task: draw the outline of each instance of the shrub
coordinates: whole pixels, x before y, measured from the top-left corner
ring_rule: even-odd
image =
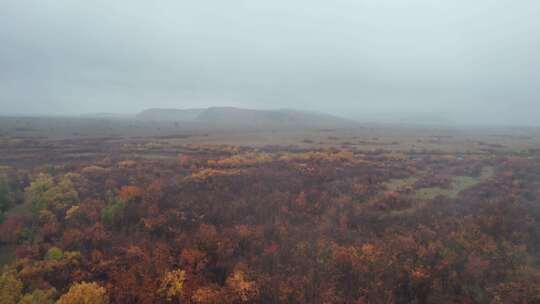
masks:
[[[47,260],[60,260],[63,258],[63,254],[62,250],[57,247],[51,247],[47,252],[45,258]]]

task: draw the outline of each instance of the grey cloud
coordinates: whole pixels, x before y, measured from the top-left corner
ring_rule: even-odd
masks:
[[[431,0],[352,0],[194,1],[138,1],[2,0],[0,8],[0,113],[59,114],[74,114],[86,112],[134,112],[151,107],[192,107],[230,105],[257,108],[293,108],[315,110],[361,119],[370,119],[378,115],[411,116],[418,114],[442,114],[457,122],[468,123],[537,124],[540,107],[540,2],[532,0],[515,1],[503,0],[453,1]]]

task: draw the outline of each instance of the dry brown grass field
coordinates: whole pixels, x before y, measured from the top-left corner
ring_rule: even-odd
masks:
[[[25,164],[32,165],[42,162],[53,163],[71,160],[75,161],[96,159],[112,155],[116,157],[127,155],[135,157],[158,158],[175,157],[190,146],[211,145],[224,145],[269,148],[311,149],[340,148],[367,152],[390,153],[438,153],[480,155],[515,153],[524,153],[534,155],[540,148],[540,128],[423,126],[407,125],[360,125],[354,128],[340,129],[285,129],[281,128],[269,129],[213,128],[202,125],[186,124],[175,122],[154,122],[120,119],[56,118],[23,118],[5,117],[0,119],[0,164],[21,166]]]

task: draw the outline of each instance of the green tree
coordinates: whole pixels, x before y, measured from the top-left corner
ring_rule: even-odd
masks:
[[[116,198],[112,198],[108,200],[107,206],[104,207],[101,212],[101,219],[104,224],[109,227],[115,227],[120,226],[124,218],[125,204],[124,202]]]
[[[69,175],[64,175],[56,182],[50,175],[44,174],[39,174],[35,180],[25,190],[25,201],[29,206],[34,216],[38,217],[41,210],[47,209],[59,216],[64,216],[65,210],[77,202],[78,198],[78,194],[71,180]]]
[[[64,256],[64,252],[63,254],[62,250],[57,247],[51,247],[47,252],[45,258],[47,260],[61,260]]]

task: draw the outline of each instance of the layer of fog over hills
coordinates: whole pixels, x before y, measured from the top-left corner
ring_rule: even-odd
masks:
[[[274,128],[279,127],[314,127],[318,128],[325,127],[343,128],[357,126],[356,122],[335,116],[321,113],[310,112],[286,109],[272,110],[259,110],[230,107],[209,107],[211,108],[188,109],[183,110],[179,109],[152,109],[146,110],[136,115],[136,118],[142,120],[161,121],[193,122],[211,127],[214,126],[237,126],[250,128],[251,127],[270,127]]]
[[[152,108],[203,108],[211,106],[263,109],[291,108],[329,113],[364,122],[449,122],[455,124],[493,125],[538,125],[540,74],[540,42],[539,1],[524,0],[517,3],[497,0],[466,1],[390,0],[351,1],[164,1],[73,1],[3,0],[0,9],[0,114],[49,115],[77,115],[83,113],[133,113]],[[417,116],[442,117],[436,119]]]
[[[24,138],[57,138],[98,137],[140,137],[155,136],[159,137],[177,135],[214,133],[218,132],[249,133],[253,131],[283,131],[282,133],[297,130],[351,130],[365,127],[363,123],[328,114],[315,112],[286,109],[268,110],[259,110],[234,107],[211,107],[207,108],[177,109],[150,108],[135,114],[99,113],[76,115],[0,115],[0,136],[4,134]]]

